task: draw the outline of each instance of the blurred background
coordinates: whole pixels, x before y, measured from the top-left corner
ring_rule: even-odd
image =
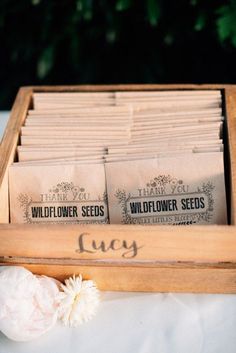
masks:
[[[19,0],[0,0],[0,109],[10,109],[19,86],[28,85],[106,83],[236,83],[236,0],[226,1],[181,0],[175,1],[163,0]]]

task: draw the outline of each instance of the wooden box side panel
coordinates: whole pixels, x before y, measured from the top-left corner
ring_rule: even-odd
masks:
[[[111,85],[87,85],[53,86],[36,86],[28,87],[35,92],[78,92],[111,91],[109,92],[116,91],[142,91],[165,90],[204,90],[227,89],[235,86],[232,85],[216,84],[117,84]]]
[[[229,169],[228,171],[230,175],[230,186],[229,184],[230,190],[231,216],[231,224],[236,224],[236,88],[235,86],[225,90],[225,106],[227,119],[226,124],[227,122],[227,126],[229,157],[229,166],[228,164]]]
[[[32,94],[32,89],[21,88],[18,93],[11,112],[10,117],[3,136],[2,142],[0,146],[0,201],[0,223],[9,223],[9,216],[8,177],[8,169],[14,160],[20,132],[21,127],[23,123],[30,105]]]
[[[19,265],[24,266],[35,273],[51,276],[62,280],[74,274],[82,274],[84,278],[95,280],[101,290],[134,291],[183,292],[208,293],[236,293],[236,227],[230,226],[197,226],[190,228],[174,228],[170,226],[151,227],[108,225],[104,227],[99,226],[59,225],[44,226],[26,225],[0,225],[0,265]],[[134,241],[138,250],[134,251]]]
[[[77,275],[82,274],[84,279],[93,279],[100,290],[109,291],[158,292],[198,293],[218,293],[231,294],[236,293],[236,269],[221,269],[217,268],[205,269],[190,267],[181,268],[167,267],[157,267],[153,268],[145,267],[121,267],[123,268],[106,266],[101,267],[97,266],[65,265],[48,265],[22,263],[18,264],[22,266],[39,275],[43,274],[57,279],[63,281],[73,274]]]
[[[184,227],[162,226],[118,225],[97,225],[55,224],[47,225],[11,224],[9,225],[0,225],[0,256],[2,261],[6,256],[10,259],[24,257],[30,259],[41,259],[58,264],[62,263],[73,264],[79,261],[93,262],[98,264],[102,262],[107,263],[114,261],[118,264],[130,264],[147,263],[181,263],[204,264],[236,263],[236,226],[202,226]]]

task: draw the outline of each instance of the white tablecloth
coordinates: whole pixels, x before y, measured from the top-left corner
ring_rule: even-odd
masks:
[[[0,112],[0,142],[3,135],[7,122],[9,114],[9,112],[5,111],[6,112],[1,111],[3,112]]]
[[[101,296],[102,301],[97,314],[93,320],[75,329],[67,328],[59,325],[51,331],[35,341],[28,343],[18,343],[10,341],[0,333],[0,353],[132,353],[236,353],[236,295],[211,295],[140,293],[129,293],[103,292]],[[0,132],[4,130],[7,114],[0,114]]]

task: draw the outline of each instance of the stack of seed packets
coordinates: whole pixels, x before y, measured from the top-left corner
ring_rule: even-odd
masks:
[[[34,109],[29,110],[25,123],[21,131],[21,143],[18,147],[18,162],[11,165],[9,178],[10,188],[10,206],[11,222],[43,223],[50,222],[141,224],[227,224],[223,153],[222,128],[224,119],[222,115],[222,100],[220,91],[139,91],[137,92],[116,92],[40,93],[34,94]]]
[[[88,103],[93,100],[93,95],[85,98],[87,103],[79,108],[74,109],[66,106],[66,98],[64,107],[55,108],[53,104],[45,103],[47,108],[37,109],[37,98],[35,102],[36,109],[29,111],[24,125],[21,130],[21,144],[18,148],[18,156],[19,162],[14,164],[10,171],[10,184],[11,222],[39,223],[43,222],[84,223],[108,223],[108,214],[104,158],[107,151],[107,146],[113,146],[127,142],[130,138],[132,111],[130,106],[109,106],[104,99],[104,106],[98,108],[98,104]],[[64,94],[57,103],[59,107],[64,100]]]

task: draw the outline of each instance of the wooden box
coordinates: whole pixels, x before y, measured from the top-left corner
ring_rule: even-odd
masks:
[[[116,85],[112,86],[69,86],[47,87],[29,87],[21,88],[16,98],[0,149],[0,265],[22,265],[36,273],[52,276],[61,280],[73,274],[82,274],[84,278],[94,279],[101,290],[181,292],[236,293],[236,142],[236,86],[228,85]],[[27,114],[27,110],[32,106],[33,92],[53,92],[147,90],[174,90],[196,89],[207,90],[219,89],[223,92],[226,121],[225,137],[226,149],[226,175],[230,220],[230,225],[224,226],[192,226],[188,227],[164,226],[114,225],[26,225],[9,224],[8,183],[8,167],[14,160],[21,127]],[[84,248],[82,252],[81,243],[82,239]]]

